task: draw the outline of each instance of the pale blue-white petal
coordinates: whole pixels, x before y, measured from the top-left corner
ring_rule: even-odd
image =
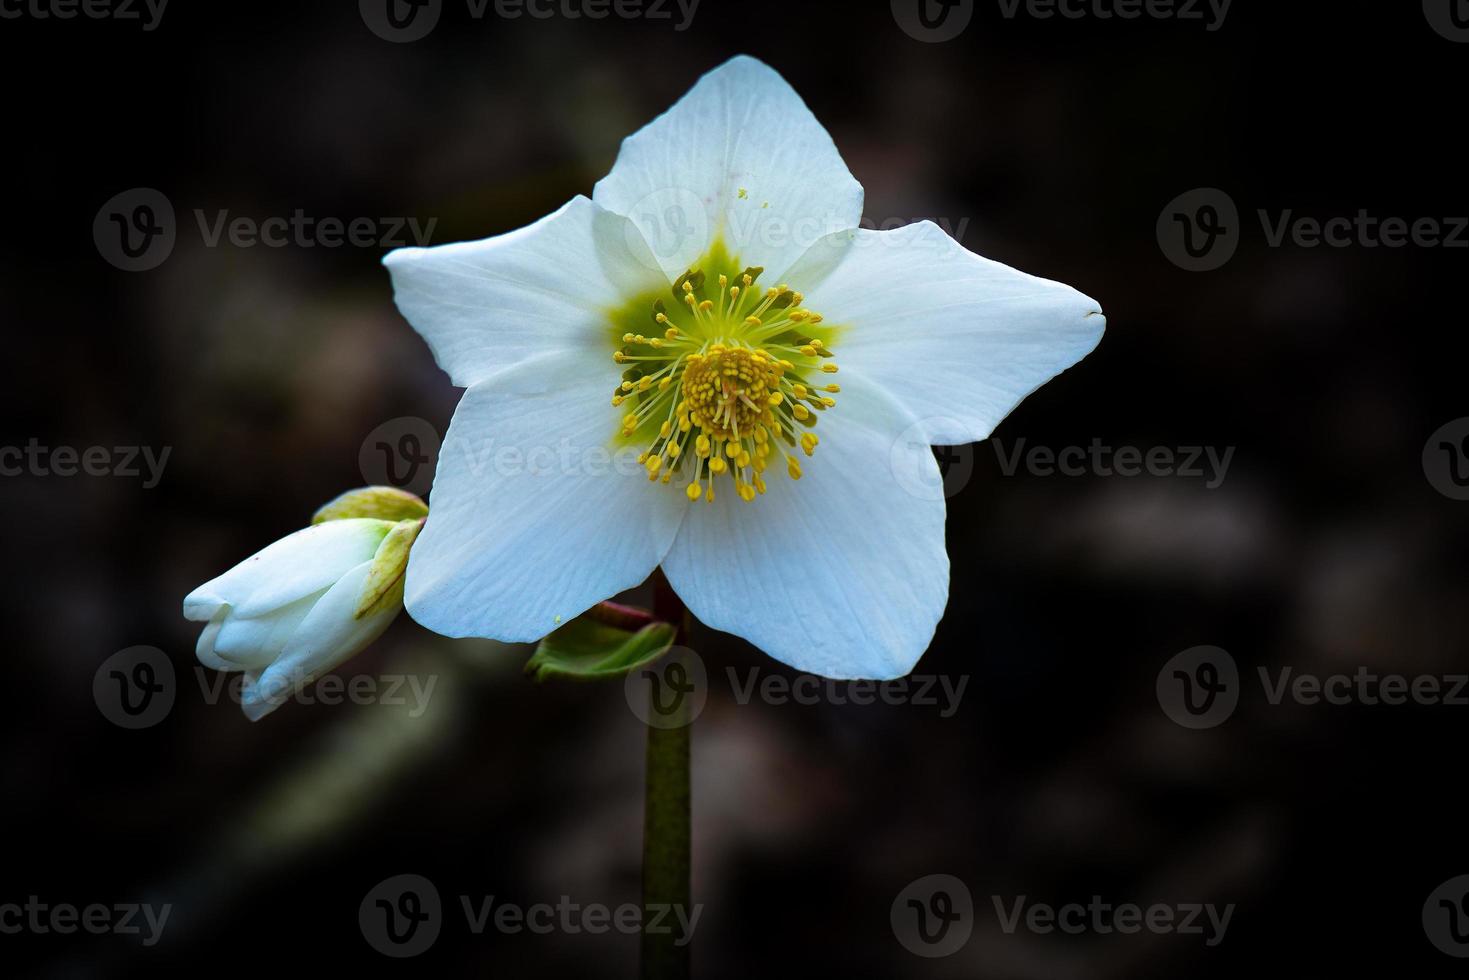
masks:
[[[862,215],[863,190],[847,168],[831,138],[791,86],[778,73],[755,59],[740,55],[707,74],[668,111],[625,140],[612,171],[595,186],[594,201],[635,221],[670,277],[676,277],[698,259],[716,238],[746,264],[765,267],[765,282],[775,283],[802,253],[825,234],[856,227]]]
[[[196,643],[196,656],[202,665],[215,670],[231,672],[243,669],[240,665],[224,660],[215,651],[215,642],[230,611],[228,607],[221,605],[203,629]]]
[[[347,570],[372,557],[393,522],[367,519],[344,519],[314,525],[288,535],[196,589],[184,601],[184,616],[190,620],[209,621],[223,605],[230,605],[234,616],[249,618],[264,615],[305,596],[325,589]]]
[[[384,632],[402,608],[395,604],[361,618],[355,617],[371,567],[370,560],[348,571],[315,603],[287,641],[281,656],[268,666],[254,684],[247,684],[242,697],[242,705],[252,720],[257,720],[301,689],[359,652]]]
[[[944,540],[945,506],[942,494],[929,492],[938,481],[937,465],[927,443],[913,438],[915,420],[895,401],[859,378],[844,388],[837,407],[820,415],[820,443],[813,458],[799,455],[804,475],[796,482],[786,478],[784,461],[775,456],[767,473],[768,492],[748,504],[722,485],[713,503],[698,503],[688,514],[663,565],[672,586],[700,622],[747,639],[773,657],[797,669],[834,678],[889,679],[907,674],[927,647],[947,602],[949,565]]]
[[[608,344],[608,311],[643,291],[667,289],[668,282],[633,223],[579,196],[552,214],[524,228],[487,239],[428,248],[402,248],[390,253],[383,259],[392,276],[397,306],[410,324],[425,338],[441,367],[456,385],[467,387],[539,355]]]
[[[214,641],[214,653],[219,658],[245,668],[266,668],[282,654],[288,641],[326,590],[324,589],[257,617],[244,618],[231,611]]]
[[[1069,286],[1028,275],[968,251],[932,223],[926,221],[887,231],[860,230],[833,236],[810,251],[790,274],[792,284],[806,292],[805,305],[823,315],[827,324],[846,327],[833,346],[843,373],[838,382],[858,373],[888,390],[919,419],[933,444],[961,444],[984,439],[1026,396],[1091,352],[1101,340],[1106,321],[1097,302]]]
[[[609,405],[620,374],[602,346],[580,356],[554,355],[527,364],[522,371],[471,387],[458,406],[440,454],[427,522],[410,555],[405,598],[410,615],[427,628],[448,636],[479,636],[514,642],[536,640],[598,602],[644,581],[666,553],[688,501],[678,489],[652,484],[636,460],[637,448],[614,443],[623,411]]]

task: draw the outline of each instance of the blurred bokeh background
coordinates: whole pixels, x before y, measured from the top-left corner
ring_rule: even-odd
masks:
[[[442,434],[459,396],[393,306],[379,247],[211,247],[193,216],[416,217],[440,244],[523,226],[591,186],[610,167],[619,142],[731,54],[752,53],[783,72],[833,134],[879,224],[935,217],[974,250],[1097,296],[1110,318],[1100,350],[1028,401],[986,442],[950,459],[951,607],[917,672],[965,688],[956,706],[741,703],[730,680],[791,674],[737,639],[696,628],[692,643],[710,669],[710,702],[694,728],[695,971],[704,978],[794,974],[1034,980],[1362,972],[1446,976],[1463,968],[1431,943],[1421,917],[1431,891],[1469,868],[1458,769],[1469,704],[1272,704],[1256,673],[1450,675],[1468,672],[1464,545],[1469,506],[1434,487],[1421,460],[1431,434],[1468,413],[1462,376],[1465,249],[1271,246],[1256,213],[1448,219],[1467,212],[1458,104],[1469,48],[1439,35],[1417,3],[1238,3],[1216,31],[1201,21],[1039,18],[980,1],[957,38],[933,44],[909,36],[887,1],[838,4],[703,0],[685,31],[672,19],[477,18],[451,1],[427,38],[390,44],[347,1],[314,5],[170,4],[154,30],[117,19],[10,17],[0,22],[8,194],[0,285],[6,345],[5,446],[167,448],[161,478],[22,473],[2,477],[5,659],[11,704],[0,721],[1,902],[170,904],[159,943],[115,935],[0,934],[6,976],[99,977],[387,970],[442,976],[634,976],[636,936],[470,932],[458,899],[617,905],[638,900],[643,729],[616,686],[535,685],[519,674],[528,649],[436,638],[405,618],[340,674],[434,681],[428,704],[292,704],[253,726],[192,658],[196,628],[179,617],[184,593],[305,520],[328,497],[370,479],[371,432],[415,418]],[[1005,932],[992,902],[1082,903],[1234,904],[1222,943],[1199,935]],[[1023,445],[1233,450],[1223,481],[1187,476],[1054,476],[1003,463]],[[378,881],[404,872],[428,877],[444,899],[446,923],[433,949],[411,961],[384,958],[363,939],[357,908]],[[1240,704],[1224,724],[1196,731],[1169,720],[1155,686],[1169,658],[1203,643],[1227,650],[1239,667]],[[894,935],[889,912],[908,884],[933,873],[959,877],[973,894],[973,937],[951,957],[918,958]],[[1185,272],[1161,249],[1156,226],[1171,201],[1194,188],[1220,188],[1239,207],[1238,252],[1221,269]],[[157,269],[124,272],[99,253],[92,223],[114,194],[157,188],[178,212],[176,247]],[[139,644],[159,648],[175,668],[176,698],[165,719],[137,731],[113,725],[94,701],[93,678],[110,655]]]

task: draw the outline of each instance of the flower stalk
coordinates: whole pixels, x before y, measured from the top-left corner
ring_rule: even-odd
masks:
[[[669,727],[647,726],[642,889],[645,913],[657,907],[691,911],[690,851],[691,803],[690,784],[690,698],[680,698],[678,710],[686,714]],[[666,929],[656,934],[645,930],[641,939],[641,977],[645,980],[686,980],[690,975],[690,944],[676,945],[677,933]],[[674,645],[686,644],[690,615],[660,569],[654,573],[654,617],[677,626]],[[645,923],[655,917],[645,914]]]

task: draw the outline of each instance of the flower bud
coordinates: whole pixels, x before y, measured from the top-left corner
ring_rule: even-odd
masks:
[[[296,690],[335,668],[381,635],[403,607],[403,584],[410,550],[425,520],[416,513],[427,511],[416,497],[386,488],[369,488],[344,495],[319,511],[315,523],[276,542],[190,593],[182,603],[185,618],[206,623],[195,650],[201,663],[214,669],[245,672],[242,706],[247,717],[255,721],[274,710]]]

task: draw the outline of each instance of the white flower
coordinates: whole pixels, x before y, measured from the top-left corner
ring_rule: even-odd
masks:
[[[216,670],[246,672],[241,705],[251,721],[264,717],[304,686],[356,654],[381,635],[402,608],[403,572],[421,520],[328,519],[277,541],[185,597],[184,617],[207,623],[195,649],[201,663]]]
[[[441,452],[428,523],[409,565],[406,605],[416,620],[439,633],[529,642],[597,602],[642,582],[659,564],[691,612],[709,626],[738,634],[795,668],[837,678],[890,678],[907,674],[930,641],[949,593],[943,495],[909,492],[940,480],[929,445],[983,440],[1020,400],[1096,347],[1105,326],[1097,303],[1067,286],[1032,277],[968,252],[928,221],[884,232],[858,229],[863,193],[823,128],[784,80],[760,62],[741,56],[710,73],[668,112],[625,141],[614,168],[593,191],[528,227],[481,241],[395,251],[386,257],[399,306],[456,384],[467,387]],[[637,465],[618,465],[618,451],[636,453]]]

